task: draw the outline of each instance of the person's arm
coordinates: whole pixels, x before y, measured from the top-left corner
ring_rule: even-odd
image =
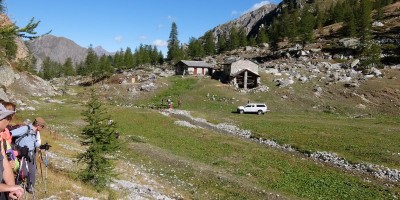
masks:
[[[41,143],[41,140],[40,133],[41,132],[37,131],[36,136],[36,142],[35,146],[38,147],[40,147]]]
[[[3,141],[2,139],[0,143],[1,145],[1,153],[3,156],[3,169],[4,167],[3,175],[3,181],[8,185],[15,185],[15,183],[13,171],[9,163],[5,154],[4,144],[3,146],[4,139]]]

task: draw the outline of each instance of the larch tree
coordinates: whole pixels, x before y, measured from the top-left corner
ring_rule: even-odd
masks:
[[[83,164],[79,172],[79,178],[84,182],[92,185],[99,191],[105,188],[112,180],[117,173],[114,171],[115,165],[113,161],[116,160],[117,152],[120,148],[120,143],[118,143],[116,135],[116,124],[108,115],[94,89],[91,92],[91,97],[85,107],[87,108],[81,113],[84,118],[84,120],[87,124],[83,129],[81,133],[81,139],[80,141],[81,145],[88,147],[86,151],[77,155],[77,159],[78,163],[83,163]]]
[[[132,49],[131,51],[130,47],[127,47],[124,54],[124,65],[126,69],[128,69],[133,68],[135,63],[134,61],[134,57],[132,53]]]
[[[69,57],[68,57],[62,66],[63,74],[65,76],[73,76],[77,73],[75,73],[75,69],[73,67],[72,59]]]
[[[205,40],[203,47],[206,55],[214,55],[216,51],[216,47],[215,45],[213,33],[211,31],[207,31],[204,37],[204,41]]]
[[[300,39],[304,45],[305,44],[311,42],[313,39],[313,31],[315,24],[315,20],[313,15],[309,10],[308,8],[303,8],[301,15],[299,30]]]

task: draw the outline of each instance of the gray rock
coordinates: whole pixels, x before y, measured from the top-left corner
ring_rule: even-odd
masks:
[[[2,89],[4,88],[0,88],[0,99],[4,100],[5,101],[9,101],[8,97],[4,90]]]
[[[14,83],[15,78],[15,74],[11,66],[5,65],[1,66],[0,67],[0,77],[1,83],[0,81],[0,86],[2,85],[6,87],[10,86],[13,82]]]

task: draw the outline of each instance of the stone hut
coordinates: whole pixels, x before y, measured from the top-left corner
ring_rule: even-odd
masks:
[[[251,88],[257,87],[260,82],[260,76],[258,72],[258,65],[255,63],[251,61],[247,60],[232,60],[234,61],[229,61],[223,64],[223,69],[224,79],[226,80],[237,87],[246,89]]]
[[[178,75],[198,75],[202,76],[207,75],[211,75],[213,67],[209,64],[204,61],[194,61],[182,60],[175,64],[175,74]]]

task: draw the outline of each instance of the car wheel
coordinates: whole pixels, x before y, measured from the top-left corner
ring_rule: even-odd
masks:
[[[239,113],[242,114],[245,112],[243,110],[239,110]]]
[[[264,113],[260,110],[258,110],[257,114],[260,115]]]

